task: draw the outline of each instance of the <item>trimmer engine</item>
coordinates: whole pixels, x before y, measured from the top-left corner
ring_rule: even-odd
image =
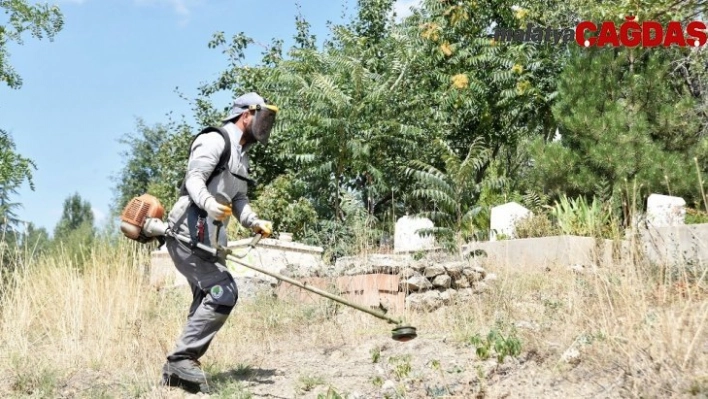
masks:
[[[153,241],[157,236],[164,235],[167,227],[162,220],[165,212],[164,208],[156,197],[149,194],[143,194],[143,195],[133,198],[125,207],[121,215],[121,223],[120,228],[122,233],[128,238],[143,243],[147,243]]]

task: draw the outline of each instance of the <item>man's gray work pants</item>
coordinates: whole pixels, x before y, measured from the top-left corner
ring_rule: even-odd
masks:
[[[168,361],[174,361],[187,358],[198,359],[204,355],[216,334],[224,324],[236,303],[238,299],[238,290],[234,279],[227,269],[224,260],[212,258],[208,255],[203,255],[196,253],[179,241],[168,237],[165,244],[169,254],[179,272],[185,276],[190,285],[193,295],[193,300],[189,311],[187,324],[177,342],[175,349],[167,357]]]

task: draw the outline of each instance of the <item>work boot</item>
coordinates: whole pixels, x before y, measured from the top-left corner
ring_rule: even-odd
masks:
[[[170,361],[166,362],[162,369],[163,373],[163,377],[169,380],[172,377],[176,377],[184,381],[199,384],[206,384],[208,376],[200,368],[201,364],[195,359],[183,359],[175,361]]]

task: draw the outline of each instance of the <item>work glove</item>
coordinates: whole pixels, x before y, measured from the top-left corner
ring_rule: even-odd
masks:
[[[272,232],[272,223],[269,221],[257,219],[253,223],[251,229],[257,234],[261,233],[263,238],[266,238],[270,236]]]
[[[212,219],[219,221],[222,221],[233,214],[230,206],[221,204],[213,197],[211,197],[206,200],[204,209]]]

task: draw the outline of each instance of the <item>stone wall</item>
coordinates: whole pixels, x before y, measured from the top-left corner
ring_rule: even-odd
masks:
[[[593,264],[610,264],[615,257],[621,257],[621,249],[617,250],[612,240],[595,239],[591,237],[571,236],[555,236],[471,243],[463,246],[463,253],[479,253],[478,261],[481,266],[492,265],[517,269],[544,269],[558,265]]]
[[[346,299],[371,308],[392,311],[398,314],[406,308],[411,310],[430,311],[457,301],[465,301],[473,295],[483,293],[496,278],[494,274],[488,274],[483,267],[475,265],[473,261],[458,260],[443,255],[429,254],[423,259],[415,259],[412,255],[400,254],[387,255],[376,254],[365,256],[355,256],[339,258],[334,265],[323,268],[317,273],[319,277],[305,278],[301,280],[307,284],[336,294]],[[275,291],[279,297],[307,303],[316,302],[322,298],[301,288],[282,282]]]

